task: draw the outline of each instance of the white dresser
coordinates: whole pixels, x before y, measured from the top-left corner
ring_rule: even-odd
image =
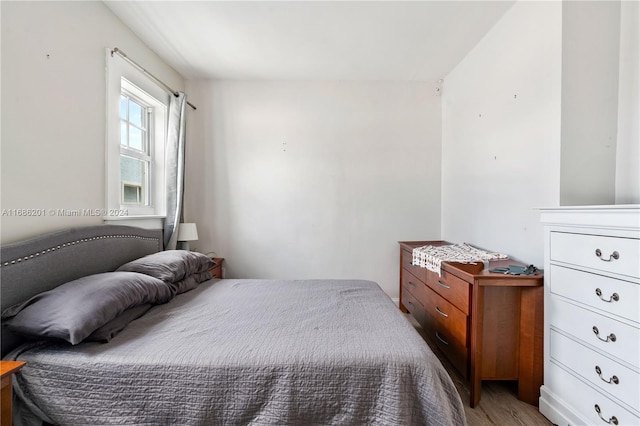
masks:
[[[545,227],[545,304],[544,383],[541,388],[539,404],[540,412],[557,425],[640,425],[640,205],[569,207],[541,209],[541,220]]]

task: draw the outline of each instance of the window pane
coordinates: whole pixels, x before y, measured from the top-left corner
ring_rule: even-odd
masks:
[[[123,155],[121,155],[120,160],[122,192],[122,203],[131,204],[137,204],[146,205],[146,200],[147,172],[148,162]]]
[[[129,121],[134,124],[140,127],[143,127],[142,117],[143,107],[130,99],[129,102]]]
[[[137,186],[125,184],[123,186],[123,203],[128,204],[141,204],[141,187]]]
[[[133,126],[129,126],[129,147],[138,150],[143,151],[143,132],[139,129]]]
[[[127,98],[123,96],[121,96],[120,101],[120,117],[126,120],[127,116]]]
[[[121,121],[121,137],[120,141],[121,145],[126,146],[127,146],[128,142],[127,137],[127,123],[123,121]]]

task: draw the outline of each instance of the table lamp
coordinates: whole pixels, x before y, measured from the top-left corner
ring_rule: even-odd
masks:
[[[179,224],[177,240],[180,244],[181,243],[179,248],[186,250],[190,250],[189,242],[198,240],[197,228],[195,223],[181,223]]]

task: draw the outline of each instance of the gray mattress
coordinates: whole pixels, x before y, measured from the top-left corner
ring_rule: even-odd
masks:
[[[316,280],[294,281],[226,279],[209,281],[163,305],[157,306],[132,323],[109,343],[83,343],[76,346],[49,342],[23,345],[4,358],[26,360],[27,364],[16,376],[13,389],[20,401],[16,414],[20,424],[28,424],[33,414],[43,420],[60,425],[99,425],[116,424],[149,425],[460,425],[466,424],[462,403],[450,378],[439,361],[406,319],[375,282],[355,280]]]

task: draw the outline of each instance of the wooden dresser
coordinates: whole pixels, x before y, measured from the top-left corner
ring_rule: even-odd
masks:
[[[541,218],[545,228],[545,378],[541,391],[540,412],[556,424],[640,425],[640,206],[596,206],[541,209]]]
[[[449,243],[442,241],[412,241],[400,243],[400,309],[404,312],[410,312],[422,326],[429,337],[470,383],[470,404],[473,408],[480,402],[481,380],[518,380],[518,398],[531,404],[537,405],[543,373],[543,277],[540,273],[530,276],[519,276],[491,273],[481,264],[442,263],[441,276],[424,268],[412,265],[414,248],[426,245],[444,245]],[[518,264],[512,260],[491,261],[489,268]]]

